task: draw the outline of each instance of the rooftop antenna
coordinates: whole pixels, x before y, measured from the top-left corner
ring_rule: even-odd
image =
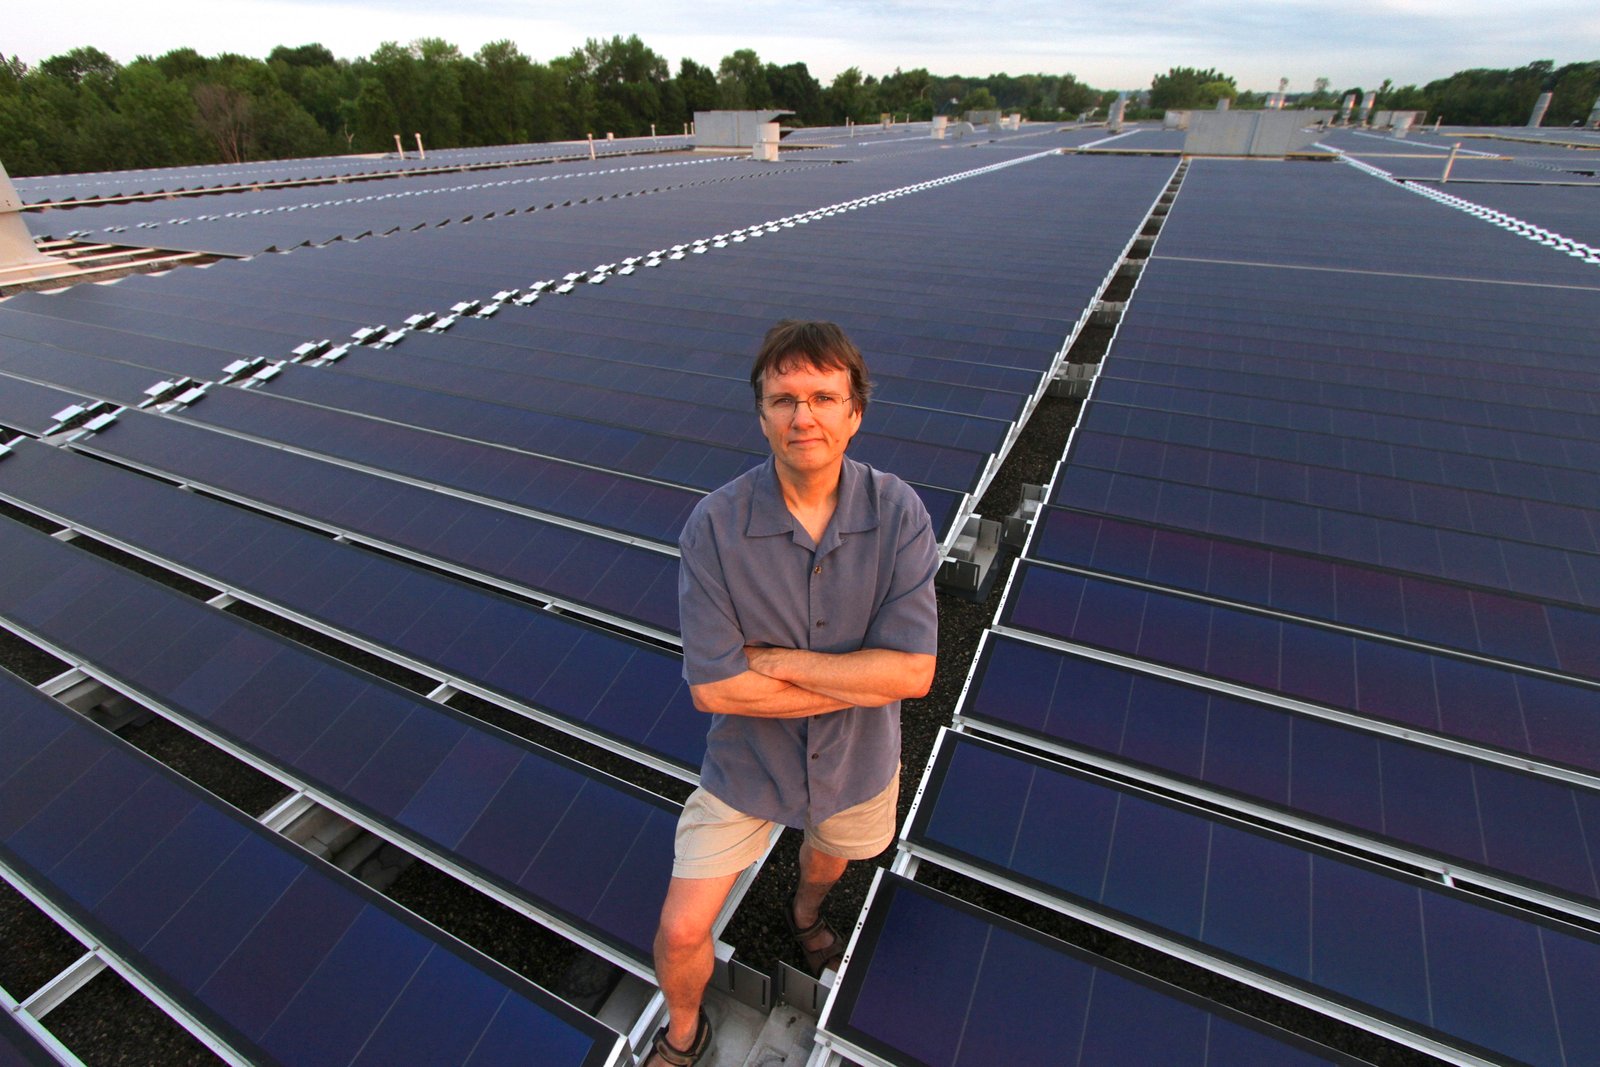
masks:
[[[0,285],[31,280],[49,275],[71,272],[73,268],[40,252],[22,217],[23,203],[4,165],[0,162]]]

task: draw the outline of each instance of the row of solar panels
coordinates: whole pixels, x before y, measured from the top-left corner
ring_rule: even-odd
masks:
[[[754,173],[748,165],[727,156],[550,164],[461,175],[457,173],[348,185],[236,191],[153,202],[140,201],[82,209],[26,213],[25,220],[35,238],[78,238],[239,255],[358,237],[555,207],[574,199],[587,200],[645,192],[729,175]]]
[[[954,482],[923,488],[948,525],[982,471],[950,460],[1003,450],[1171,168],[1132,173],[1051,156],[945,183],[955,159],[903,163],[806,188],[773,174],[773,189],[739,204],[685,196],[674,225],[713,228],[896,178],[923,181],[917,197],[871,200],[742,233],[714,249],[521,308],[512,302],[443,334],[414,328],[384,349],[355,345],[344,359],[284,368],[247,389],[174,384],[162,404],[91,420],[69,450],[22,440],[0,459],[0,497],[226,593],[691,781],[704,742],[669,650],[539,608],[555,602],[668,639],[675,628],[672,539],[687,502],[759,455],[743,374],[754,339],[775,315],[863,293],[850,328],[884,352],[884,390],[871,413],[890,461],[919,456]],[[9,520],[0,614],[11,629],[387,839],[443,865],[636,974],[645,975],[675,807],[314,653]],[[0,409],[37,434],[61,429],[61,396],[141,402],[155,373],[216,382],[228,356],[287,354],[287,342],[342,314],[342,326],[438,303],[441,278],[481,295],[529,272],[526,234],[472,247],[420,233],[393,240],[425,243],[413,268],[381,249],[353,257],[327,249],[10,303],[0,311],[0,332],[18,338],[0,357]],[[277,1033],[243,1023],[242,1007],[203,984],[176,983],[173,995],[246,1058],[301,1058],[309,1025],[291,1010]],[[51,884],[60,869],[19,826],[11,866],[137,960],[151,945],[114,924],[141,922],[76,885]],[[343,940],[282,941],[284,973],[343,982]],[[1054,201],[1064,180],[1080,190],[1084,219],[1018,225]],[[608,234],[646,250],[660,223],[625,211]],[[373,1048],[390,1048],[407,1002],[364,993],[362,1002],[400,1007],[367,1032]],[[298,334],[228,321],[269,300]],[[74,795],[39,791],[18,778],[19,813],[44,812]],[[926,266],[883,270],[885,247],[915,248]],[[542,246],[549,255],[605,253],[574,235]],[[324,986],[308,985],[301,1001],[275,986],[260,1001],[319,1005]],[[793,284],[792,302],[756,304],[761,287]],[[990,274],[974,283],[958,267],[964,254],[978,254]],[[1033,283],[1019,261],[1053,274],[1051,285]],[[969,216],[976,234],[949,225],[939,213]],[[196,495],[119,467],[208,490]],[[551,817],[504,825],[534,807]],[[292,287],[296,271],[319,276],[308,286]],[[329,1039],[329,1055],[361,1022]],[[52,414],[26,415],[42,399]]]
[[[1450,1062],[1577,1063],[1600,1057],[1600,1032],[1585,1004],[1600,966],[1600,701],[1593,504],[1556,488],[1581,481],[1593,427],[1561,421],[1590,411],[1600,379],[1584,369],[1594,288],[1506,286],[1392,274],[1381,249],[1353,247],[1307,203],[1338,213],[1351,175],[1319,164],[1291,169],[1200,161],[1190,165],[969,679],[953,731],[943,735],[902,843],[901,872],[930,862]],[[1090,1062],[1102,1047],[1107,979],[1064,950],[908,882],[880,884],[821,1026],[833,1049],[868,1063]],[[1329,1052],[1239,1050],[1237,1034],[1170,992],[1137,1001],[1138,1037],[1119,1032],[1117,1054],[1148,1062],[1339,1062]],[[1424,246],[1455,229],[1450,211],[1359,176],[1389,225]],[[1472,270],[1510,282],[1543,276],[1509,236],[1485,225]],[[1200,261],[1192,254],[1216,234],[1266,260],[1239,266]],[[1511,382],[1465,409],[1458,402],[1490,358]],[[1071,992],[986,1027],[993,1003],[1032,1004],[1040,988]],[[1369,274],[1306,270],[1331,251]],[[978,964],[948,966],[950,943],[968,945]],[[1295,243],[1296,225],[1325,235],[1317,249]],[[1270,420],[1267,399],[1304,419]]]
[[[444,169],[508,165],[554,159],[579,159],[590,157],[591,147],[587,142],[559,142],[433,152],[432,157],[319,157],[299,159],[13,179],[25,204],[47,204],[155,194],[189,193],[274,183],[329,181]],[[594,155],[618,156],[682,149],[692,145],[692,138],[685,136],[596,141],[593,146]]]

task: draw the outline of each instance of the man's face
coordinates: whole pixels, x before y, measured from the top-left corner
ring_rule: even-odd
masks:
[[[842,368],[820,370],[804,362],[797,361],[763,375],[762,397],[788,396],[805,401],[820,393],[848,399],[829,413],[818,417],[809,404],[797,404],[791,414],[771,411],[763,404],[760,410],[761,425],[782,474],[792,477],[808,477],[831,467],[837,470],[847,445],[861,425],[861,413],[850,398],[850,374]]]

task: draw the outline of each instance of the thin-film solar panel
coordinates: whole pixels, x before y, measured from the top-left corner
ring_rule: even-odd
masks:
[[[1087,910],[1237,963],[1345,1008],[1375,1016],[1457,1048],[1526,1063],[1566,1064],[1600,1057],[1600,1025],[1586,1008],[1600,961],[1600,939],[1591,932],[1286,839],[970,738],[946,734],[909,839]]]
[[[1057,1064],[1071,1067],[1115,1063],[1139,1063],[1191,1067],[1237,1067],[1269,1063],[1286,1067],[1352,1063],[1345,1057],[1168,987],[964,902],[893,875],[885,875],[876,888],[861,933],[822,1028],[890,1062],[946,1067],[989,1067],[996,1064]]]
[[[1381,570],[1366,566],[1052,507],[1043,510],[1029,552],[1034,558],[1293,614],[1600,681],[1600,614]]]
[[[617,1061],[624,1041],[609,1029],[430,927],[69,711],[0,671],[0,720],[8,740],[0,754],[0,856],[36,890],[50,898],[252,1063],[383,1063],[383,1049],[430,1050],[448,1062],[467,1064],[515,1063],[534,1055],[544,1062],[596,1067]],[[442,994],[453,1010],[435,1011]]]
[[[1594,905],[1600,904],[1600,875],[1593,858],[1600,853],[1600,791],[1277,707],[1180,683],[1004,635],[988,637],[958,715],[972,723],[1133,764],[1366,837],[1395,843],[1459,870],[1469,867]]]
[[[1600,771],[1600,688],[1465,659],[1104,579],[1068,572],[1027,560],[1020,563],[1000,619],[1005,625],[1335,709],[1345,709],[1374,720],[1530,757],[1552,765]]]
[[[0,497],[39,511],[129,549],[171,561],[186,572],[404,656],[467,683],[476,684],[676,765],[682,775],[697,771],[704,753],[705,722],[690,704],[675,654],[330,538],[59,449],[24,443],[0,465]]]
[[[676,556],[602,538],[509,511],[450,496],[141,412],[125,411],[114,425],[76,446],[296,515],[307,521],[356,534],[614,616],[669,632],[676,631]]]
[[[642,971],[649,967],[657,908],[670,868],[675,809],[671,804],[319,654],[7,519],[0,523],[0,540],[14,568],[0,580],[0,618],[137,693],[149,702],[252,753],[258,759],[398,833],[581,931]]]

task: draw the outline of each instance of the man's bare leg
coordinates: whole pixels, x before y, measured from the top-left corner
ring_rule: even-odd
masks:
[[[799,856],[799,878],[793,904],[793,916],[799,930],[804,930],[818,921],[822,900],[842,876],[848,864],[846,859],[812,849],[809,843],[802,843]],[[804,941],[805,948],[818,949],[828,945],[828,935],[825,931]]]
[[[739,873],[726,876],[700,879],[673,877],[670,882],[654,944],[654,955],[657,979],[667,1005],[669,1016],[667,1041],[677,1049],[687,1049],[693,1044],[698,1028],[699,1010],[715,964],[712,930],[715,921]]]

